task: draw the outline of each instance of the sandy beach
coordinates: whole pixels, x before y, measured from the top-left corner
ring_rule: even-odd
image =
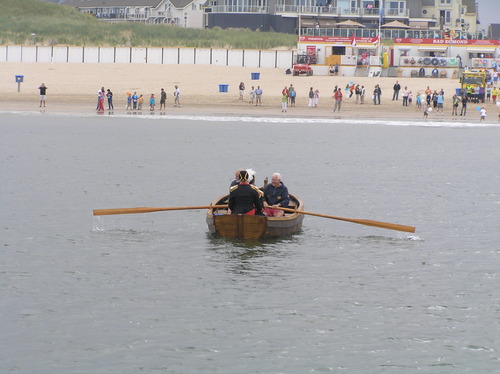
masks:
[[[280,115],[306,117],[332,117],[333,100],[332,91],[336,85],[343,88],[351,81],[366,87],[365,105],[355,104],[355,95],[350,99],[344,98],[341,111],[335,113],[335,117],[345,118],[412,119],[422,119],[423,114],[415,109],[416,93],[423,92],[428,86],[433,90],[445,89],[445,101],[444,116],[437,117],[433,111],[428,118],[463,119],[452,115],[451,99],[459,85],[458,79],[398,78],[381,78],[334,76],[298,76],[286,75],[284,69],[275,69],[202,65],[107,64],[41,63],[0,63],[0,82],[3,92],[0,104],[0,111],[39,111],[39,87],[42,82],[48,87],[45,113],[67,112],[88,113],[95,112],[98,91],[101,87],[110,88],[114,95],[114,113],[126,113],[126,93],[135,91],[145,97],[143,112],[149,112],[149,97],[154,92],[157,102],[156,112],[159,112],[159,97],[161,87],[167,92],[167,103],[166,112],[170,114],[231,114],[255,116],[267,116]],[[286,113],[281,113],[281,90],[292,83],[297,93],[296,106],[288,109]],[[396,81],[413,92],[413,106],[403,107],[401,93],[398,101],[392,101],[393,86]],[[248,105],[248,93],[252,86],[259,86],[263,89],[262,106],[258,107]],[[308,108],[308,94],[310,86],[319,90],[320,98],[318,108]],[[487,122],[497,122],[499,107],[487,102],[485,106],[488,112]],[[469,104],[466,120],[479,121],[478,104]],[[372,93],[376,84],[380,85],[382,90],[381,105],[373,106]],[[181,89],[181,108],[173,108],[173,93],[175,84]],[[244,100],[239,100],[238,86],[241,81],[246,85]],[[24,81],[20,86],[20,92],[15,81],[15,75],[24,75]],[[219,92],[219,84],[228,84],[228,92]],[[260,80],[251,80],[252,73],[260,73]]]

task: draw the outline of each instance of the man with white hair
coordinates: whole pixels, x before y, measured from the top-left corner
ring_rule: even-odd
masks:
[[[281,175],[278,173],[274,173],[271,179],[271,183],[266,185],[264,188],[264,196],[263,200],[264,214],[271,217],[283,217],[285,212],[276,208],[280,207],[288,207],[290,199],[287,187],[283,184]]]

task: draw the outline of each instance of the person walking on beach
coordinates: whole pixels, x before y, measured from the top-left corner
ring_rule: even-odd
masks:
[[[160,110],[165,110],[167,95],[164,89],[165,88],[161,88],[160,101]]]
[[[250,91],[249,92],[249,105],[254,105],[255,94],[255,90],[254,86],[252,86]]]
[[[258,87],[257,85],[257,89],[255,91],[256,98],[256,102],[255,106],[261,106],[261,100],[263,91],[262,90],[259,85]]]
[[[480,112],[480,121],[485,121],[486,115],[487,115],[484,107],[485,106],[481,107]]]
[[[111,90],[109,89],[107,89],[106,95],[108,103],[108,110],[114,110],[113,99],[113,94]]]
[[[243,100],[244,90],[245,90],[245,86],[243,82],[240,82],[239,87],[239,100]]]
[[[47,88],[43,82],[38,89],[39,89],[40,95],[40,106],[41,108],[43,103],[43,107],[45,107],[46,99],[46,94]]]
[[[176,84],[175,86],[175,90],[173,94],[174,96],[174,107],[180,107],[180,95],[181,93],[179,88]]]
[[[335,101],[334,105],[333,112],[340,111],[342,102],[343,96],[341,88],[337,88],[335,91],[333,96]]]
[[[397,80],[393,87],[393,96],[392,100],[398,100],[399,92],[401,89],[401,87],[398,81]]]

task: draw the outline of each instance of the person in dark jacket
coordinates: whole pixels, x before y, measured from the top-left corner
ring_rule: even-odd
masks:
[[[248,182],[253,176],[246,170],[241,170],[239,173],[239,184],[235,185],[230,188],[229,200],[228,207],[231,214],[262,215],[262,205],[260,196],[258,190],[258,188]]]
[[[277,217],[281,217],[284,215],[284,211],[277,209],[277,207],[288,207],[290,199],[287,187],[283,184],[281,175],[278,173],[274,173],[271,179],[271,183],[266,185],[264,188],[264,194],[263,201],[264,213],[266,216]]]

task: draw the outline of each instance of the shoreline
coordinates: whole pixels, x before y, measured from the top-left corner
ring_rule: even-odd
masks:
[[[235,67],[204,65],[95,64],[58,63],[0,63],[1,70],[0,83],[5,90],[0,103],[0,112],[28,112],[32,113],[96,115],[97,92],[101,87],[110,88],[114,94],[114,115],[135,115],[140,111],[126,111],[126,92],[142,93],[145,97],[142,114],[186,116],[235,116],[258,117],[378,120],[408,120],[425,122],[422,112],[415,109],[416,93],[424,91],[428,85],[432,89],[445,91],[444,116],[431,112],[427,121],[450,121],[480,123],[477,107],[484,105],[487,111],[486,124],[498,123],[498,115],[500,108],[492,103],[478,104],[469,103],[466,117],[452,116],[451,100],[459,83],[457,79],[397,78],[383,78],[332,76],[288,76],[280,69]],[[332,93],[335,86],[343,88],[350,82],[366,86],[365,104],[355,104],[355,95],[350,99],[344,98],[340,112],[332,113],[334,103]],[[402,91],[398,101],[392,101],[393,85],[397,81],[414,94],[413,106],[402,107]],[[297,93],[296,106],[287,108],[287,113],[281,112],[281,90],[292,83]],[[248,106],[248,93],[251,86],[263,88],[262,106]],[[308,108],[308,92],[311,87],[320,91],[318,108]],[[39,108],[39,94],[38,87],[43,82],[48,87],[46,107]],[[371,98],[374,85],[379,84],[382,89],[381,105],[374,105]],[[174,85],[179,85],[181,92],[181,108],[172,106]],[[167,95],[166,110],[159,111],[159,93],[164,86]],[[151,93],[155,94],[157,104],[154,112],[150,112],[148,103]],[[239,99],[238,84],[243,81],[246,88],[243,101]],[[16,74],[25,74],[18,93],[18,84],[13,81]],[[219,84],[228,84],[228,92],[219,92]],[[250,80],[251,73],[260,72],[260,80]],[[107,109],[104,115],[111,115]]]

